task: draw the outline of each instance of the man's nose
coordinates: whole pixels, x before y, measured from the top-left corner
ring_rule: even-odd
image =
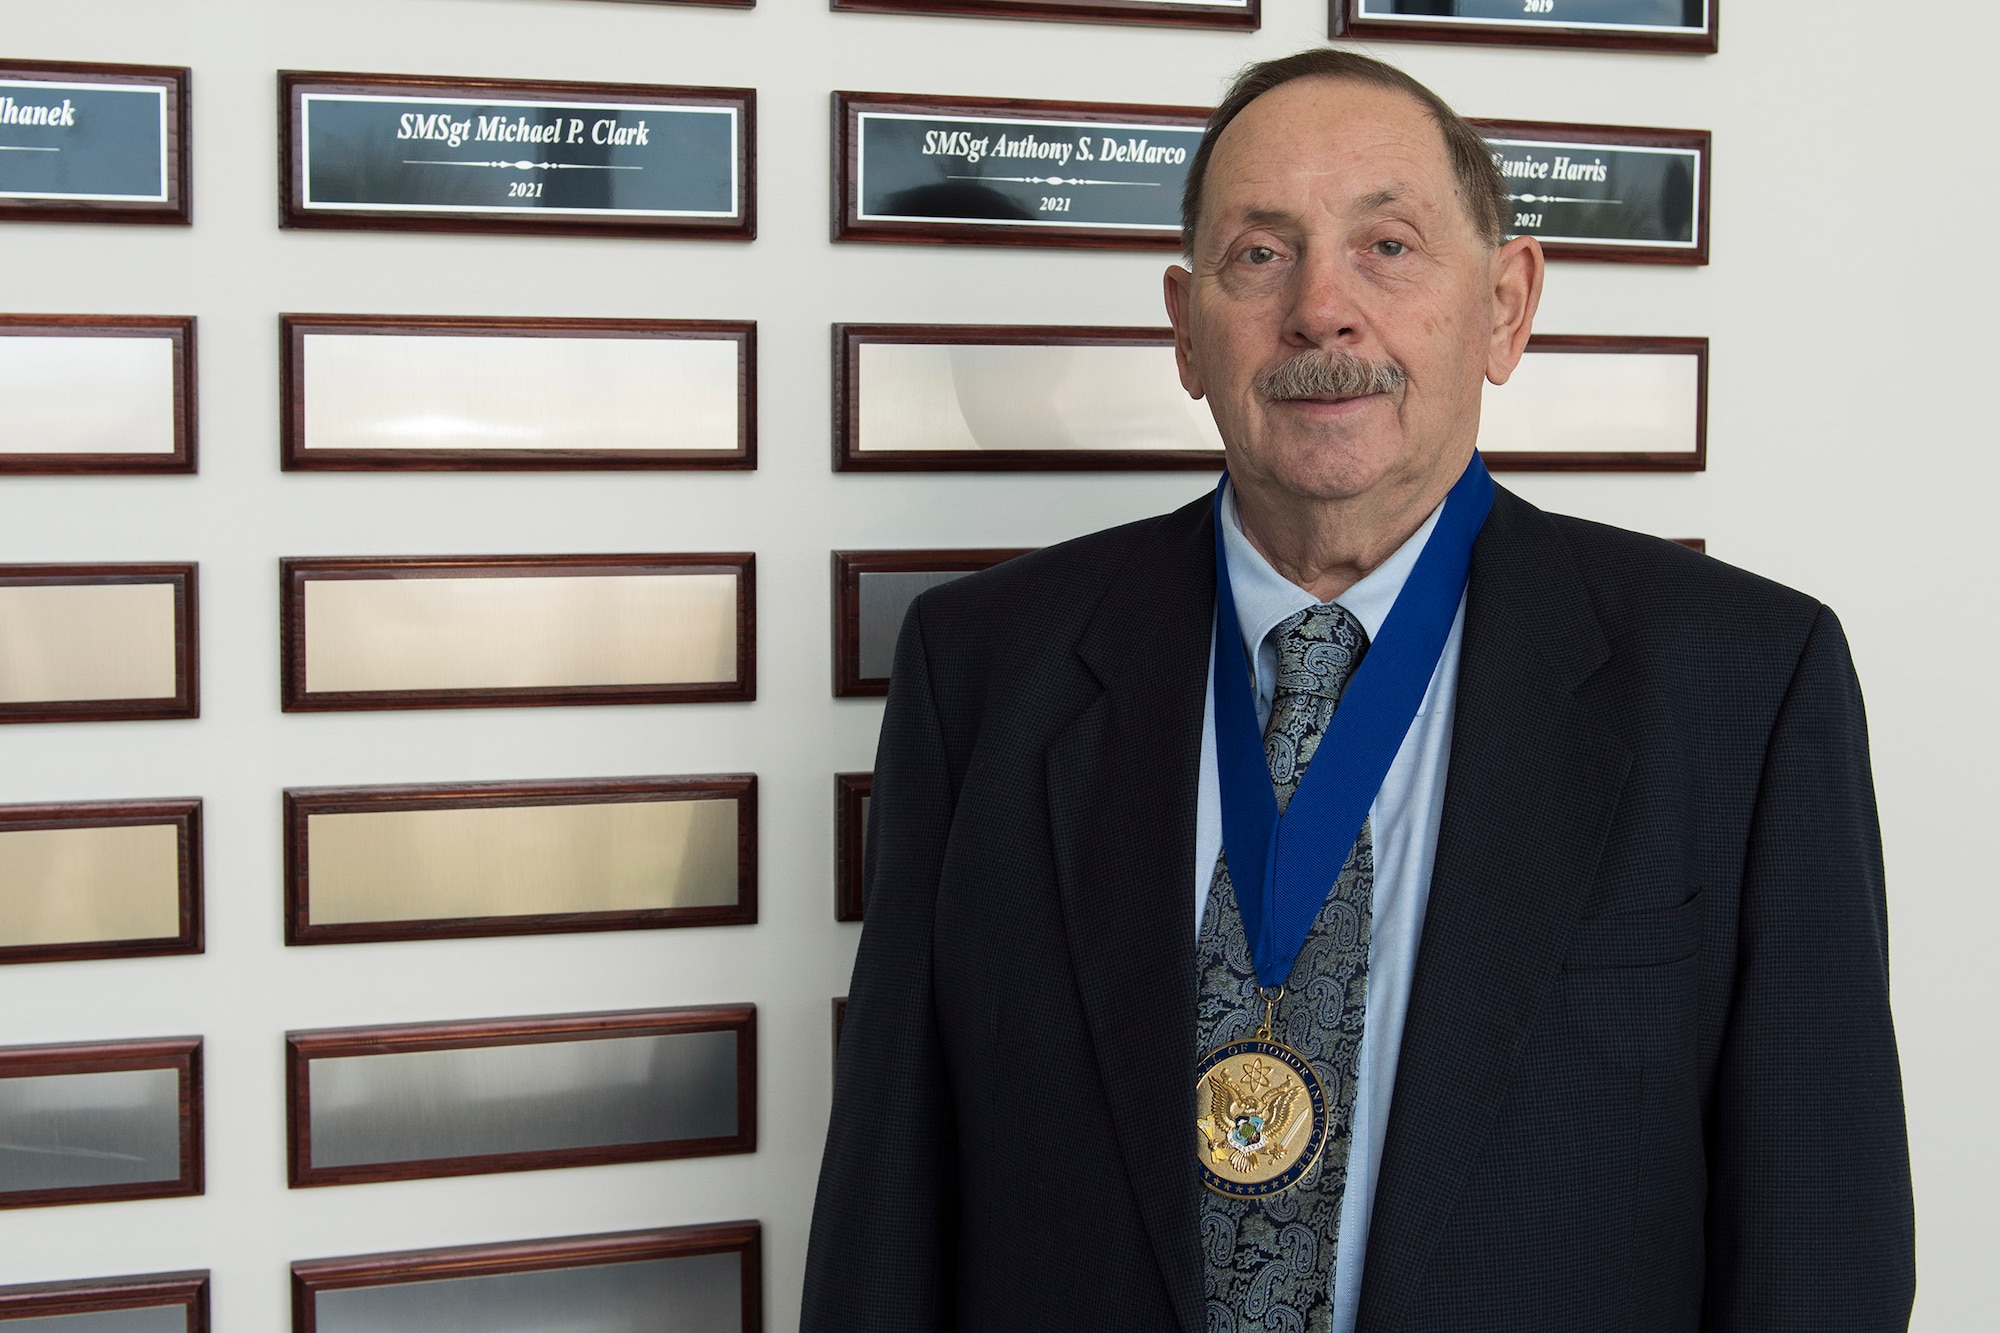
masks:
[[[1357,289],[1358,277],[1337,249],[1309,248],[1296,268],[1284,332],[1285,340],[1291,345],[1320,347],[1343,345],[1360,340],[1363,318]]]

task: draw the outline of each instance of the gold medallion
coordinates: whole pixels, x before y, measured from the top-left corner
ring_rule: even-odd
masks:
[[[1320,1078],[1301,1054],[1271,1039],[1270,1020],[1276,997],[1266,997],[1266,1023],[1253,1037],[1225,1045],[1210,1053],[1196,1074],[1197,1152],[1202,1181],[1209,1189],[1231,1197],[1259,1197],[1277,1193],[1293,1185],[1315,1163],[1328,1135],[1326,1099]]]

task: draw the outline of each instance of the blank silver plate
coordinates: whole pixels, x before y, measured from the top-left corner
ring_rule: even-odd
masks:
[[[736,1033],[723,1031],[576,1040],[314,1059],[309,1062],[311,1164],[315,1169],[724,1137],[738,1130]]]
[[[1172,346],[863,343],[858,350],[859,454],[895,451],[1220,451],[1221,440],[1205,403],[1191,400],[1179,382]]]
[[[1699,358],[1692,353],[1614,353],[1550,350],[1527,353],[1506,385],[1485,387],[1478,445],[1488,455],[1518,452],[1695,454],[1699,437]]]
[[[859,675],[865,679],[886,679],[891,675],[898,636],[909,606],[922,592],[966,576],[970,571],[901,571],[863,572],[858,575]]]
[[[315,1299],[317,1333],[737,1333],[741,1328],[741,1256],[734,1252],[322,1291]]]
[[[572,575],[505,574],[492,577],[312,578],[304,590],[305,680],[310,692],[464,690],[735,682],[740,581],[735,572],[686,574]]]
[[[164,581],[137,583],[90,582],[0,586],[0,704],[135,699],[173,699],[177,693],[177,629],[175,585]]]
[[[98,334],[0,336],[0,454],[173,454],[175,447],[174,341],[165,331],[148,337]]]
[[[403,335],[373,332],[363,335],[307,333],[304,337],[305,452],[348,450],[730,451],[739,448],[739,344],[733,339],[471,335]]]
[[[180,1178],[180,1072],[170,1068],[0,1078],[0,1193],[169,1181]]]

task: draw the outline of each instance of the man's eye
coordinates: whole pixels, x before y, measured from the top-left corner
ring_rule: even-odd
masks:
[[[1257,265],[1266,264],[1276,259],[1276,252],[1269,247],[1253,246],[1246,251],[1244,256],[1248,262]]]
[[[1372,248],[1377,253],[1385,257],[1397,257],[1404,253],[1407,248],[1405,244],[1397,240],[1385,239],[1375,243]]]

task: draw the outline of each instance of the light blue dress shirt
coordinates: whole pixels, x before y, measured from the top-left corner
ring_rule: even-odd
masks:
[[[1334,1275],[1332,1333],[1351,1333],[1355,1326],[1375,1186],[1435,854],[1447,773],[1465,611],[1464,596],[1422,704],[1372,805],[1375,870],[1367,1009],[1354,1111],[1355,1120]],[[1223,535],[1246,660],[1254,656],[1256,701],[1260,728],[1269,720],[1277,671],[1277,650],[1268,637],[1275,626],[1318,601],[1276,571],[1245,537],[1232,490],[1222,504]],[[1194,872],[1197,934],[1224,836],[1216,760],[1212,665],[1201,754]],[[1334,599],[1360,622],[1373,642],[1437,522],[1442,506],[1380,567]]]

